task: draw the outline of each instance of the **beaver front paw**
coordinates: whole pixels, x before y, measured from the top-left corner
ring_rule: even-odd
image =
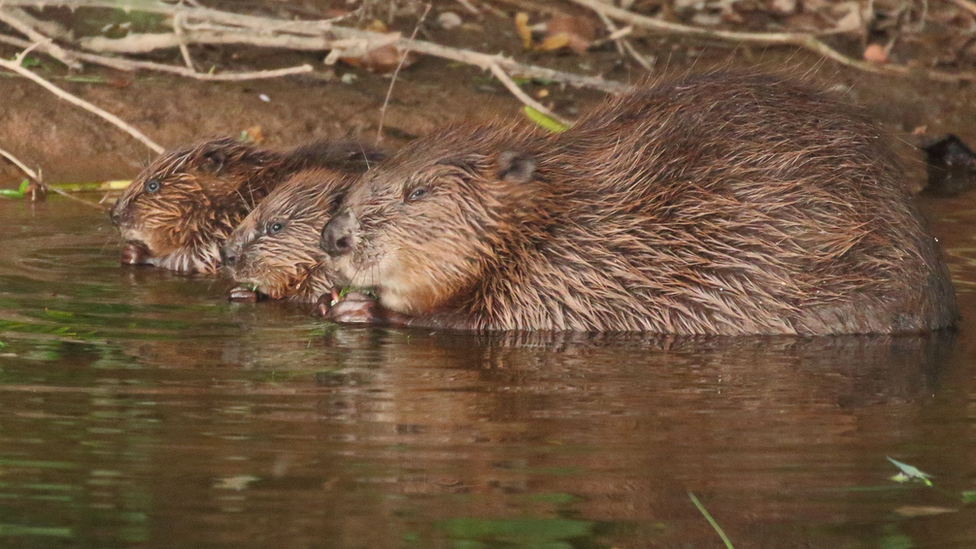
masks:
[[[336,292],[322,296],[318,301],[318,309],[321,315],[328,320],[340,323],[373,324],[385,322],[386,318],[382,306],[371,296],[362,292],[351,292],[340,298]]]
[[[233,302],[246,303],[255,303],[261,299],[263,295],[252,289],[243,286],[239,286],[230,290],[229,295],[229,300]]]
[[[140,242],[130,242],[125,243],[121,253],[121,264],[128,265],[143,265],[148,264],[152,255],[148,248]]]

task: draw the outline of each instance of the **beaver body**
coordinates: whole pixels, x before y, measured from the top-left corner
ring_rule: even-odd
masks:
[[[329,256],[318,246],[320,233],[333,212],[342,193],[355,177],[351,174],[320,168],[299,172],[280,185],[245,218],[229,237],[222,252],[223,261],[234,280],[243,286],[275,299],[288,299],[301,302],[315,302],[323,295],[330,295],[336,279]]]
[[[877,126],[828,95],[776,76],[717,73],[648,87],[607,102],[560,135],[506,125],[464,125],[445,128],[413,142],[352,186],[342,208],[324,229],[321,242],[351,286],[374,288],[383,310],[363,317],[361,305],[340,303],[331,314],[340,321],[384,317],[400,323],[474,330],[638,331],[681,334],[823,334],[919,332],[951,326],[959,314],[945,261],[908,192],[902,171]]]
[[[285,151],[264,149],[230,139],[214,139],[167,151],[157,158],[128,186],[111,211],[112,222],[118,227],[125,242],[122,253],[122,264],[147,264],[176,271],[213,273],[219,265],[219,250],[226,238],[251,209],[283,181],[296,172],[313,167],[323,167],[353,173],[365,171],[369,163],[383,156],[380,152],[353,142],[322,140]]]

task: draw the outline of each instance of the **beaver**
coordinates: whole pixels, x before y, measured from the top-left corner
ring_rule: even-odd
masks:
[[[322,234],[321,246],[333,256],[344,283],[373,289],[379,304],[359,299],[337,304],[326,315],[338,321],[370,321],[471,330],[639,331],[656,333],[722,335],[767,334],[807,335],[920,332],[952,326],[958,317],[955,295],[941,251],[908,192],[904,174],[878,125],[830,95],[787,77],[766,74],[712,73],[648,85],[602,104],[564,133],[548,134],[506,123],[452,125],[416,140],[357,181]]]
[[[313,302],[333,290],[335,277],[329,256],[318,246],[321,231],[338,203],[342,193],[355,177],[350,174],[322,168],[317,168],[299,172],[280,185],[259,204],[231,234],[221,252],[223,263],[235,280],[244,287],[232,289],[231,300],[251,301],[257,298],[255,292],[277,299],[287,298],[294,301]]]
[[[363,172],[371,162],[383,157],[380,151],[353,142],[321,140],[280,152],[226,138],[207,140],[167,151],[154,160],[127,188],[111,210],[111,221],[118,227],[125,242],[121,258],[122,264],[146,264],[182,272],[214,273],[219,265],[219,250],[224,240],[249,211],[277,185],[299,170],[318,166],[354,173]]]

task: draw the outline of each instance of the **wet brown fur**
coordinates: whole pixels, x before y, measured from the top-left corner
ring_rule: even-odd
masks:
[[[330,293],[335,284],[336,276],[329,257],[318,245],[320,232],[331,216],[343,191],[348,187],[354,176],[336,171],[319,168],[300,172],[278,187],[246,217],[230,236],[225,247],[226,256],[235,258],[233,262],[228,262],[228,270],[236,281],[274,299],[287,299],[304,302],[315,302],[321,295]],[[282,226],[276,232],[272,229],[276,223]]]
[[[411,324],[478,330],[638,331],[683,334],[821,334],[918,332],[951,326],[958,317],[955,295],[942,254],[908,193],[902,171],[878,126],[829,95],[777,76],[716,73],[651,86],[608,102],[559,135],[504,124],[450,126],[412,143],[354,185],[335,221],[346,218],[353,251],[337,259],[337,267],[352,286],[375,286],[383,307],[412,316]],[[427,193],[413,201],[409,197],[418,187]]]
[[[364,171],[370,162],[383,156],[376,151],[351,142],[322,140],[285,151],[264,149],[227,138],[204,141],[165,152],[155,160],[129,185],[113,208],[111,216],[127,246],[137,246],[147,256],[132,262],[146,263],[175,271],[213,273],[219,265],[219,248],[237,225],[272,189],[291,175],[303,169],[319,166],[355,173]],[[144,185],[151,180],[159,181],[160,189],[154,193],[148,193]]]

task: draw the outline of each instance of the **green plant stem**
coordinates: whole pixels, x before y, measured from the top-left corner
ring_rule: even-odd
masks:
[[[688,494],[691,500],[697,508],[721,538],[728,549],[734,549],[733,545],[722,529],[719,525],[708,512],[693,493],[689,491]]]

